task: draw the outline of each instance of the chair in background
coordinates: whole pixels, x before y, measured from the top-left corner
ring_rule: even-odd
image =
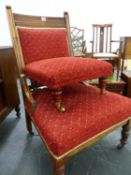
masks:
[[[131,37],[120,37],[120,53],[122,61],[121,70],[122,73],[124,70],[124,66],[125,68],[124,64],[125,60],[131,59]]]
[[[27,129],[31,135],[33,134],[32,127],[32,122],[33,122],[40,136],[48,151],[52,161],[54,169],[53,174],[56,175],[65,175],[65,166],[69,158],[99,140],[119,126],[123,126],[121,142],[118,148],[122,148],[127,142],[130,121],[131,111],[131,100],[122,96],[108,92],[104,95],[101,95],[98,88],[91,86],[86,86],[78,82],[80,78],[74,81],[72,79],[72,72],[78,77],[79,75],[83,76],[80,66],[76,67],[76,65],[82,64],[82,69],[88,69],[87,76],[88,74],[92,78],[99,75],[101,80],[103,74],[107,75],[111,73],[111,66],[108,62],[99,61],[95,59],[89,59],[83,58],[81,59],[73,57],[73,61],[70,60],[70,57],[50,58],[47,56],[55,52],[56,54],[55,56],[68,55],[66,47],[64,45],[64,49],[60,49],[64,43],[65,30],[59,28],[61,27],[65,27],[68,22],[64,20],[68,17],[66,13],[64,18],[29,16],[12,13],[11,7],[7,6],[7,11],[8,17],[14,49],[18,63],[18,67],[23,91],[25,97],[24,102],[26,113],[26,119]],[[58,71],[56,69],[62,66],[61,71],[59,74],[58,78],[64,78],[65,74],[63,73],[66,68],[66,80],[71,80],[74,84],[66,84],[63,95],[65,106],[66,104],[68,110],[66,112],[62,113],[56,110],[50,102],[51,100],[50,89],[52,84],[48,83],[49,87],[48,88],[42,87],[38,88],[33,86],[28,86],[28,81],[26,81],[26,76],[27,76],[34,80],[38,80],[39,83],[47,83],[48,79],[43,82],[39,80],[44,77],[43,71],[46,70],[46,76],[49,72],[54,74]],[[43,59],[43,50],[47,45],[48,47],[44,53],[47,59],[41,60],[41,54]],[[33,60],[37,56],[40,60]],[[41,29],[48,26],[50,29]],[[51,83],[53,78],[49,75]],[[76,69],[70,69],[75,65]],[[56,52],[57,48],[59,49],[58,53]],[[78,61],[82,59],[82,63]],[[57,26],[59,29],[55,30]],[[42,50],[39,49],[41,45]],[[69,67],[67,70],[67,63]],[[44,41],[45,37],[47,41]],[[32,74],[29,74],[30,70]],[[42,40],[42,42],[37,42]]]
[[[117,68],[117,80],[119,76],[120,62],[120,56],[119,52],[112,52],[112,43],[116,43],[116,42],[120,44],[120,41],[118,41],[112,40],[112,24],[94,24],[92,25],[93,29],[93,35],[91,43],[92,43],[92,57],[96,58],[97,59],[101,59],[106,60],[110,62],[113,62],[114,65],[114,62]]]
[[[71,39],[73,52],[74,56],[79,56],[86,57],[87,51],[85,38],[84,40],[84,30],[82,29],[80,29],[76,27],[71,27]]]
[[[96,78],[100,78],[100,83],[101,93],[103,93],[105,88],[105,78],[112,74],[112,68],[109,63],[96,61],[93,59],[86,59],[78,57],[77,58],[72,56],[73,54],[71,44],[71,38],[70,31],[69,18],[68,13],[65,13],[63,18],[42,17],[14,14],[14,17],[11,10],[8,11],[9,20],[13,43],[18,62],[20,73],[26,81],[26,77],[30,78],[32,83],[33,89],[35,85],[39,83],[47,86],[51,90],[54,97],[54,103],[56,107],[59,111],[63,112],[65,111],[65,107],[62,102],[62,93],[63,87],[69,84],[73,84],[77,82],[81,82],[90,79]],[[94,71],[88,67],[93,67]]]

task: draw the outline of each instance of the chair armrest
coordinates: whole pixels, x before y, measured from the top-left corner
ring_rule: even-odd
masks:
[[[26,82],[26,78],[25,75],[21,74],[23,75],[20,75],[20,79],[23,91],[25,98],[27,99],[31,106],[33,111],[35,110],[36,106],[36,102],[33,97],[28,86]]]
[[[120,43],[122,41],[118,40],[111,40],[111,42],[116,42]]]

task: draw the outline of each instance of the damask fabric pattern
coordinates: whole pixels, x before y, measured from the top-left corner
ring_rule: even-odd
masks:
[[[23,28],[18,28],[18,31],[23,55],[25,64],[31,63],[31,62],[40,60],[52,58],[69,56],[69,53],[67,41],[67,34],[65,30],[59,29],[41,29]]]
[[[65,113],[61,113],[56,110],[51,102],[51,96],[49,90],[43,90],[45,91],[34,94],[34,98],[36,99],[37,105],[35,112],[33,116],[33,119],[42,136],[45,140],[48,146],[55,155],[59,156],[65,153],[76,146],[87,140],[106,129],[107,129],[115,124],[124,120],[131,116],[131,99],[122,96],[114,93],[108,92],[104,95],[100,95],[98,88],[91,86],[87,86],[80,84],[76,84],[73,86],[64,87],[63,100],[67,110]],[[29,105],[26,100],[25,105],[27,106]]]
[[[112,75],[112,68],[111,64],[104,61],[99,61],[95,59],[88,58],[70,57],[62,57],[60,58],[56,58],[38,61],[37,62],[33,62],[29,64],[26,65],[24,70],[26,75],[33,80],[38,81],[38,82],[48,86],[48,87],[53,88],[59,88],[66,85],[82,81],[94,79],[94,78],[105,77]]]

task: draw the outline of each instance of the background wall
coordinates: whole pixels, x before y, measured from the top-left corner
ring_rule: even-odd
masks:
[[[3,45],[11,45],[11,41],[9,32],[8,25],[5,8],[6,5],[11,5],[13,9],[13,11],[21,13],[36,15],[49,16],[62,16],[64,11],[68,11],[70,15],[70,20],[71,26],[75,26],[79,28],[83,28],[85,31],[85,38],[87,41],[87,50],[90,51],[90,44],[89,42],[92,38],[92,24],[95,23],[112,23],[113,25],[113,39],[119,39],[120,36],[131,36],[131,22],[129,21],[130,15],[130,6],[129,1],[131,0],[123,0],[119,1],[111,0],[106,1],[104,0],[89,0],[91,1],[83,0],[0,0],[0,46]]]

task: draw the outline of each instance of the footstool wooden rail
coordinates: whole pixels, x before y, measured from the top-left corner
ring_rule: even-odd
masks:
[[[122,137],[118,148],[122,148],[127,142],[129,127],[130,129],[131,103],[131,99],[122,96],[111,92],[107,92],[106,94],[102,95],[98,92],[101,90],[96,87],[90,86],[86,86],[82,84],[74,84],[76,85],[65,87],[64,92],[63,100],[66,105],[68,110],[64,113],[59,113],[53,106],[50,102],[51,97],[48,89],[44,89],[39,92],[36,92],[32,94],[36,102],[36,107],[33,112],[30,101],[25,99],[26,116],[27,126],[28,131],[32,134],[32,127],[31,122],[32,120],[43,142],[46,146],[48,150],[52,160],[54,169],[54,175],[64,175],[65,170],[65,166],[69,158],[84,149],[90,146],[120,126],[123,126]]]

